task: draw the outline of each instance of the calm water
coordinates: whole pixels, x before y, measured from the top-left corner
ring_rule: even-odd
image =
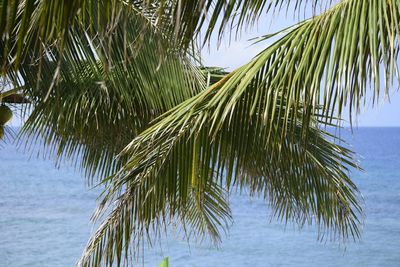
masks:
[[[178,266],[320,266],[400,266],[400,128],[361,128],[356,131],[354,136],[348,138],[354,148],[362,157],[361,164],[367,173],[353,173],[353,178],[359,186],[365,198],[366,220],[363,237],[359,243],[348,244],[345,248],[336,243],[321,243],[317,241],[317,234],[315,228],[306,228],[301,231],[292,226],[285,227],[279,223],[269,222],[268,209],[261,201],[244,197],[235,197],[232,201],[233,213],[235,221],[228,236],[224,238],[221,247],[217,250],[207,244],[188,246],[186,242],[171,237],[161,245],[148,251],[144,259],[145,266],[156,266],[164,256],[170,256],[171,267]],[[93,227],[89,222],[90,215],[95,206],[98,191],[88,190],[81,175],[65,164],[56,170],[52,161],[40,160],[17,151],[10,145],[5,145],[0,150],[0,266],[27,266],[31,267],[54,266],[73,266],[85,245]]]

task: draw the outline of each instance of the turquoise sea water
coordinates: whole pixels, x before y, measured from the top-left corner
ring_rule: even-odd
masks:
[[[300,231],[295,226],[286,226],[270,220],[268,208],[262,201],[241,196],[234,197],[231,202],[233,209],[234,223],[218,250],[207,243],[199,245],[187,243],[170,235],[161,245],[146,251],[144,259],[139,259],[139,266],[157,266],[164,256],[170,256],[171,267],[182,266],[325,266],[400,266],[400,128],[361,128],[356,130],[353,137],[343,133],[356,151],[362,156],[361,163],[366,172],[351,175],[364,195],[366,215],[362,240],[357,243],[350,243],[345,246],[330,242],[318,243],[316,228],[307,227]],[[81,175],[66,163],[57,170],[51,160],[45,160],[16,151],[14,145],[1,145],[0,150],[0,266],[25,266],[29,267],[56,266],[73,266],[79,256],[93,229],[89,221],[90,216],[95,207],[98,190],[88,190]]]

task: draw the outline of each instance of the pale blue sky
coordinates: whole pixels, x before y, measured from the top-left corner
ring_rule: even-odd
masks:
[[[266,16],[257,23],[259,24],[244,32],[238,40],[226,38],[223,39],[218,49],[216,39],[217,38],[213,38],[209,46],[202,51],[203,63],[207,66],[217,66],[226,68],[228,70],[232,70],[246,63],[269,44],[265,42],[256,45],[252,45],[253,42],[247,40],[275,32],[285,28],[298,22],[297,18],[290,17],[289,12],[288,15],[276,14],[273,16]],[[386,101],[382,101],[372,108],[372,103],[368,104],[366,108],[360,114],[357,119],[358,126],[371,127],[389,127],[400,126],[400,92],[397,87],[397,91],[393,90],[390,96],[390,102]]]

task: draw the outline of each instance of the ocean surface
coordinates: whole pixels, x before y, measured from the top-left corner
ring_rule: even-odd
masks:
[[[144,259],[138,259],[138,266],[156,266],[165,256],[169,257],[171,267],[190,266],[206,267],[211,266],[245,266],[249,267],[268,266],[400,266],[400,128],[360,128],[355,130],[353,137],[344,130],[343,135],[361,157],[361,165],[366,172],[355,172],[351,175],[364,196],[365,222],[362,239],[356,243],[341,244],[333,242],[318,242],[316,228],[306,227],[301,230],[292,225],[285,226],[275,221],[270,222],[269,209],[262,201],[244,196],[236,196],[231,200],[234,222],[228,235],[224,237],[219,250],[207,243],[187,245],[186,241],[170,236],[162,244],[146,250]],[[19,267],[74,266],[94,228],[90,221],[90,217],[96,205],[96,200],[99,190],[90,189],[85,186],[85,181],[80,172],[67,164],[62,164],[59,168],[55,168],[54,161],[43,159],[17,149],[11,144],[1,144],[0,149],[0,267]]]

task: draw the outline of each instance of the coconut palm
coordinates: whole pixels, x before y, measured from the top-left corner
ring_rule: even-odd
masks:
[[[269,0],[137,1],[106,0],[100,1],[75,0],[71,1],[44,0],[6,1],[2,0],[0,21],[2,74],[17,87],[22,87],[31,104],[31,112],[21,134],[43,139],[52,153],[77,160],[87,176],[90,184],[99,183],[105,188],[93,219],[101,220],[100,226],[89,242],[79,262],[81,266],[120,265],[129,263],[130,253],[135,253],[144,239],[154,243],[171,224],[178,224],[186,238],[209,238],[218,244],[220,233],[228,228],[232,218],[229,203],[230,193],[235,190],[264,198],[277,218],[285,222],[292,221],[302,226],[306,223],[315,224],[323,235],[336,239],[359,238],[362,212],[358,190],[348,175],[357,166],[354,154],[341,144],[335,133],[340,126],[344,110],[348,110],[351,118],[357,113],[370,95],[375,103],[399,85],[398,62],[400,27],[400,3],[396,0],[298,1]],[[263,13],[280,11],[284,7],[298,9],[326,4],[325,9],[310,18],[277,33],[264,35],[257,42],[273,39],[272,43],[246,64],[229,73],[216,69],[202,67],[196,48],[208,41],[213,33],[221,37],[253,24]]]

